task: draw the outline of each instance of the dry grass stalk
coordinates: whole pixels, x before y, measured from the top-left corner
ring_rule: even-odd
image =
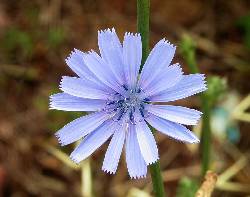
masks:
[[[217,174],[211,171],[207,171],[206,176],[205,174],[205,178],[201,186],[197,192],[195,196],[198,197],[210,197],[215,187],[217,179]]]

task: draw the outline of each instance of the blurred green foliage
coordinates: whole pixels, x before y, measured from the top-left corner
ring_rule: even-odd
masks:
[[[180,50],[182,55],[186,62],[189,67],[190,71],[193,73],[197,73],[199,72],[198,68],[196,64],[196,59],[195,54],[196,46],[194,41],[189,35],[185,34],[184,34],[180,43]]]
[[[5,55],[11,59],[14,58],[13,55],[16,55],[17,52],[18,54],[19,59],[20,57],[25,59],[31,57],[32,55],[33,50],[34,46],[34,42],[30,34],[24,31],[23,31],[16,27],[12,27],[6,31],[1,42],[2,47],[5,49]]]
[[[62,44],[65,39],[65,32],[63,28],[59,27],[53,27],[49,29],[47,37],[47,46],[54,49],[58,47]]]
[[[28,5],[30,6],[26,6],[22,9],[24,9],[24,14],[32,28],[37,27],[39,23],[39,11],[40,13],[39,7],[38,7],[35,5]]]
[[[64,42],[66,38],[66,34],[64,29],[62,26],[58,25],[42,24],[39,20],[39,9],[35,6],[30,7],[26,7],[24,10],[25,16],[25,21],[26,21],[25,25],[21,24],[17,24],[6,28],[3,33],[0,40],[1,55],[5,60],[5,62],[12,63],[18,63],[23,62],[29,60],[34,57],[37,51],[42,49],[46,51],[58,49]]]
[[[199,187],[198,182],[187,177],[183,177],[179,182],[178,186],[177,191],[176,197],[194,197],[196,192],[197,191]]]
[[[238,19],[238,21],[236,23],[237,26],[243,30],[243,34],[244,44],[250,51],[250,12],[249,14],[242,17]]]
[[[211,76],[207,77],[207,87],[208,87],[207,91],[204,92],[204,94],[207,100],[210,104],[210,106],[214,105],[224,94],[226,91],[226,80],[223,79],[218,76]]]
[[[226,81],[217,76],[210,76],[206,78],[207,84],[207,90],[201,94],[200,98],[201,100],[201,106],[203,114],[202,121],[202,125],[201,142],[200,147],[202,158],[202,176],[204,176],[206,172],[210,167],[211,153],[211,142],[212,138],[211,133],[211,115],[212,109],[218,100],[225,90],[226,85]],[[198,66],[196,59],[196,45],[194,39],[190,36],[185,33],[182,37],[180,45],[181,52],[188,66],[190,71],[194,74],[196,73],[200,73],[200,69]]]

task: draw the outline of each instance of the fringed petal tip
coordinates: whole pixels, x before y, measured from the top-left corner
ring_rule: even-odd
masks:
[[[176,69],[176,71],[179,71],[181,75],[181,76],[185,74],[184,73],[182,67],[180,63],[175,63],[173,64],[172,64],[168,67],[171,69]]]
[[[116,34],[115,28],[113,27],[111,28],[104,29],[102,30],[98,30],[98,34],[101,35],[107,34],[108,33],[112,34]],[[141,37],[140,34],[141,33],[137,33],[127,32],[125,34],[125,38],[126,36]]]
[[[191,144],[196,144],[200,143],[200,141],[197,137],[196,141],[191,142]]]
[[[202,78],[200,78],[202,84],[203,83],[205,90],[207,89],[207,81],[205,80],[206,78],[205,74],[196,74],[198,75]]]
[[[200,119],[202,114],[203,116],[203,112],[200,111],[195,109],[190,109],[193,111],[197,112],[197,116],[198,114]]]
[[[183,143],[196,144],[200,143],[200,140],[195,136],[194,135],[192,140],[184,140],[180,138],[176,137],[173,137],[166,135],[167,137],[180,143]]]
[[[174,67],[178,68],[178,70],[182,73],[180,74],[184,74],[182,67],[180,63],[173,63],[175,64],[171,64],[170,67],[171,68],[176,68]]]
[[[208,89],[207,84],[204,83],[204,87],[203,87],[198,91],[194,94],[193,95],[206,91]]]
[[[203,91],[206,91],[208,88],[206,83],[205,81]]]
[[[52,94],[49,98],[49,110],[51,110],[55,109],[54,106],[53,102],[53,98],[54,98]]]
[[[59,133],[56,133],[54,134],[57,139],[59,144],[61,145],[59,146],[63,146],[67,145],[66,141],[65,143],[64,140],[62,137]]]
[[[94,49],[91,49],[87,52],[90,54],[97,54]]]
[[[54,100],[58,94],[61,94],[59,93],[51,95],[50,94],[49,101],[49,110],[57,109],[56,108],[54,101]]]
[[[102,172],[103,171],[108,174],[113,175],[116,173],[116,170],[113,170],[102,168]]]
[[[81,155],[78,154],[73,151],[70,155],[69,157],[75,164],[79,164],[83,159],[81,159]]]
[[[124,36],[124,40],[125,38],[134,37],[141,38],[141,37],[140,33],[136,33],[126,32]]]
[[[49,110],[55,110],[56,108],[51,101],[49,104]]]
[[[173,48],[174,49],[176,49],[176,46],[168,41],[166,38],[164,38],[160,40],[157,44],[158,45],[167,45]]]
[[[77,164],[79,164],[82,160],[76,155],[78,154],[74,155],[71,153],[71,155],[69,156],[72,161]]]
[[[193,75],[201,76],[202,81],[203,80],[207,77],[205,77],[205,74],[200,73],[198,74],[190,74]]]
[[[147,174],[143,174],[145,175],[129,175],[131,179],[137,179],[146,178]]]
[[[202,114],[202,113],[201,111],[199,115],[198,115],[196,120],[193,120],[193,124],[189,124],[192,125],[197,125],[199,122],[201,118]],[[198,110],[198,112],[199,112],[199,111]]]
[[[194,135],[196,134],[190,133],[188,134],[193,136],[190,136],[193,138],[191,139],[185,140],[182,138],[177,137],[179,136],[175,136],[175,137],[167,135],[168,138],[169,136],[169,138],[177,141],[181,143],[183,143],[196,144],[200,142],[200,140]]]
[[[74,58],[78,55],[82,55],[85,53],[83,52],[78,49],[74,48],[70,53],[65,59],[65,61],[67,64]]]
[[[148,162],[146,162],[147,166],[150,165],[154,164],[155,163],[159,160],[159,155],[157,155],[157,158],[156,156],[155,160]]]
[[[113,27],[111,28],[104,29],[102,30],[98,30],[98,34],[103,34],[108,33],[112,34],[116,33],[115,28]]]
[[[62,88],[63,90],[63,86],[65,82],[69,79],[80,79],[77,77],[72,77],[66,76],[62,76],[62,77],[59,84],[59,89],[63,91]]]
[[[195,76],[200,77],[199,82],[201,85],[201,86],[200,90],[195,93],[196,94],[200,93],[207,90],[208,89],[207,85],[207,81],[205,80],[206,78],[205,74],[189,74],[194,76],[197,75]]]

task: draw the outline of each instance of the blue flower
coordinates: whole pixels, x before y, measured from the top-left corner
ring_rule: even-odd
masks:
[[[120,42],[114,29],[109,29],[98,32],[98,43],[101,56],[94,51],[90,51],[85,53],[75,49],[66,60],[67,65],[79,76],[75,77],[63,76],[60,85],[61,93],[55,94],[50,97],[50,108],[59,110],[70,111],[86,111],[90,113],[71,122],[58,131],[56,135],[61,145],[67,145],[82,139],[81,143],[77,146],[70,156],[73,161],[78,163],[89,156],[111,137],[112,137],[104,159],[102,169],[106,172],[113,174],[116,172],[123,147],[125,147],[126,162],[129,174],[131,178],[138,178],[145,177],[147,173],[147,166],[157,161],[159,157],[156,142],[148,124],[170,137],[184,142],[193,143],[198,143],[199,139],[188,129],[184,125],[195,125],[200,118],[202,112],[184,107],[178,106],[166,105],[165,102],[182,99],[206,90],[205,77],[201,74],[196,74],[184,75],[179,64],[171,64],[176,48],[165,39],[160,40],[154,47],[148,57],[143,67],[141,74],[139,72],[142,56],[142,46],[140,34],[126,33],[122,44]],[[156,102],[161,104],[153,104]]]

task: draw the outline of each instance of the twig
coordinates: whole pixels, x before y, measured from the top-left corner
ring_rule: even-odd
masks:
[[[163,178],[164,182],[177,180],[181,178],[182,176],[187,175],[197,176],[199,175],[199,171],[200,165],[193,165],[195,166],[190,166],[182,168],[177,168],[169,170],[163,172]]]
[[[226,182],[220,185],[216,185],[216,188],[221,190],[235,192],[241,192],[250,193],[250,189],[249,184],[243,184],[230,182]]]
[[[250,122],[250,113],[245,112],[250,106],[250,95],[249,95],[241,101],[240,104],[237,105],[234,110],[232,114],[235,119],[243,121]]]
[[[199,189],[196,194],[195,197],[210,197],[215,187],[215,186],[217,179],[217,174],[211,171],[208,171],[205,176],[205,177],[204,181]]]
[[[82,196],[85,197],[90,197],[94,196],[92,194],[92,177],[91,173],[90,158],[89,158],[85,160],[84,160],[82,164],[81,165],[81,179],[82,177],[81,184],[82,184],[81,187]]]
[[[243,168],[247,165],[247,160],[245,156],[242,156],[241,158],[230,167],[223,173],[219,176],[217,184],[219,187],[219,185],[223,185],[226,182],[236,174]]]
[[[69,159],[68,155],[61,151],[51,145],[47,143],[43,143],[42,145],[48,152],[54,156],[59,160],[61,161],[67,166],[71,168],[76,170],[80,169],[80,167],[74,163]]]

